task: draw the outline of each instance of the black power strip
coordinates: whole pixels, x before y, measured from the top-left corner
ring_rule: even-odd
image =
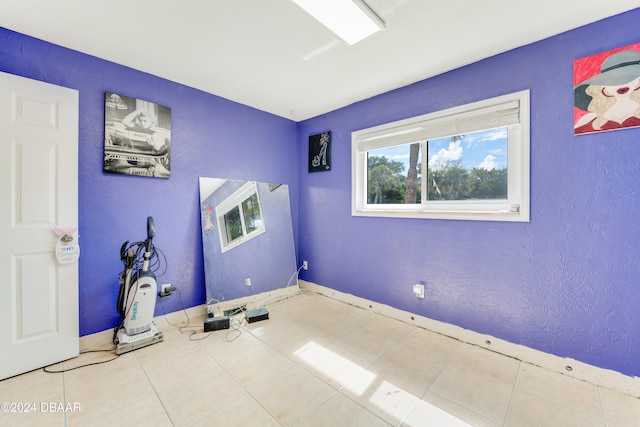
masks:
[[[269,317],[269,313],[267,309],[265,308],[256,308],[258,309],[247,310],[245,313],[246,318],[248,323],[252,323],[263,320],[267,320]]]
[[[209,317],[204,320],[204,332],[226,329],[230,329],[230,320],[228,316],[222,317]]]

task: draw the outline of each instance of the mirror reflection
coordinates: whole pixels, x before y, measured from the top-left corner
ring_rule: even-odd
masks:
[[[288,287],[292,276],[296,271],[295,252],[288,186],[286,185],[218,178],[200,177],[200,204],[206,292],[207,301],[216,300],[221,302]]]

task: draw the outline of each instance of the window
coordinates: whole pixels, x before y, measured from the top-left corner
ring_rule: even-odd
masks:
[[[376,216],[529,222],[529,91],[523,91],[508,95],[354,132],[352,136],[352,214],[358,216]]]
[[[263,233],[265,230],[258,195],[256,182],[249,182],[241,187],[225,200],[216,206],[216,216],[220,225],[224,227],[219,233],[220,237],[222,252],[225,252]]]

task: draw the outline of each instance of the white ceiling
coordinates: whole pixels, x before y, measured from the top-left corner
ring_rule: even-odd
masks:
[[[316,116],[376,95],[465,65],[476,61],[640,6],[639,0],[365,0],[386,24],[386,29],[352,46],[346,44],[289,0],[0,0],[0,26],[177,82],[296,121]]]

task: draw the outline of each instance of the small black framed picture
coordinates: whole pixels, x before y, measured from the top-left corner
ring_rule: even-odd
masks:
[[[327,131],[319,134],[310,136],[309,139],[309,172],[327,171],[331,169],[330,155],[331,153],[331,131]]]

